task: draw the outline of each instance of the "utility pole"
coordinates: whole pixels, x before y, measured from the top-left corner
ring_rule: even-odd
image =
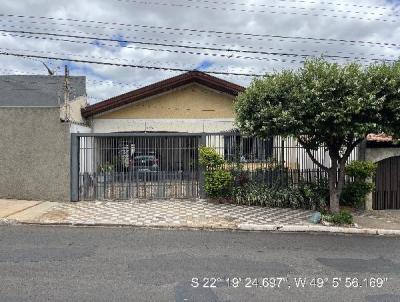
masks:
[[[69,72],[68,67],[69,66],[65,65],[65,69],[64,84],[64,102],[66,105],[69,101],[70,95],[69,78]]]
[[[64,99],[65,117],[65,121],[69,121],[70,115],[70,107],[69,103],[70,99],[70,92],[69,73],[68,67],[69,66],[65,65],[64,82]]]

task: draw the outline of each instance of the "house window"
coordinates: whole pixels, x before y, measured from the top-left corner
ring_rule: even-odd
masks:
[[[240,160],[242,162],[249,162],[264,161],[267,159],[272,157],[273,153],[273,138],[263,139],[251,137],[231,136],[224,136],[224,156],[225,160],[230,161]]]

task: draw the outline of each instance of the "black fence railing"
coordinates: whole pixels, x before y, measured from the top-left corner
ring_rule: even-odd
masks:
[[[274,137],[266,139],[242,136],[235,132],[200,134],[174,133],[120,133],[98,134],[76,134],[72,135],[71,170],[71,200],[86,200],[152,198],[197,198],[203,196],[202,192],[204,175],[202,169],[199,165],[199,148],[203,145],[214,148],[225,161],[225,169],[241,170],[249,179],[269,185],[279,182],[288,185],[295,185],[301,182],[313,182],[327,177],[326,172],[321,170],[309,157],[303,148],[292,138]],[[329,166],[329,157],[323,147],[313,152],[314,157],[323,164]],[[351,154],[350,160],[357,159],[357,150]]]

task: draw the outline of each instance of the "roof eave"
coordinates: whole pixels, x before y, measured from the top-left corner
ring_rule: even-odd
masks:
[[[197,83],[218,91],[235,96],[246,89],[241,86],[197,71],[193,71],[143,87],[138,89],[86,107],[81,109],[82,117],[87,118],[134,102],[136,102],[145,98],[157,95],[174,89],[191,83]]]

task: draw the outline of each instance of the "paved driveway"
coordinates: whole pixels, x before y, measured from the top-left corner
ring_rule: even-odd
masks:
[[[95,202],[59,203],[37,218],[37,222],[46,223],[87,224],[108,224],[141,226],[160,227],[181,227],[236,228],[240,224],[257,224],[261,225],[270,224],[278,225],[289,224],[308,224],[307,220],[312,211],[288,209],[255,207],[251,206],[241,206],[226,204],[215,204],[200,200],[191,201],[189,200],[153,200],[155,201],[137,202]]]

